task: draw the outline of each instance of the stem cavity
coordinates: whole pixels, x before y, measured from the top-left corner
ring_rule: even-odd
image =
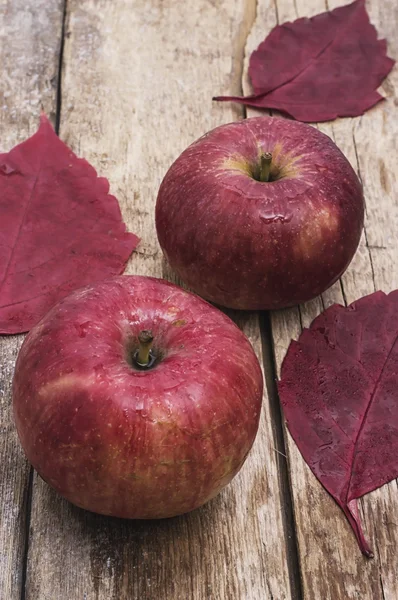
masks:
[[[260,160],[259,182],[269,182],[270,178],[271,167],[272,159],[272,155],[270,152],[266,152],[261,155]]]
[[[143,368],[149,368],[153,363],[153,358],[151,352],[153,338],[154,340],[151,330],[142,330],[139,334],[138,339],[139,343],[139,347],[137,352],[134,358],[136,363],[138,367]]]

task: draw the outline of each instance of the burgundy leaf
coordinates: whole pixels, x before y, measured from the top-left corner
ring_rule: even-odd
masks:
[[[394,61],[386,56],[386,41],[377,39],[376,29],[371,25],[363,0],[357,0],[351,4],[318,15],[310,19],[304,18],[275,27],[250,58],[249,73],[255,94],[244,98],[221,96],[214,99],[225,101],[231,100],[255,107],[280,110],[299,120],[307,122],[324,121],[340,117],[361,115],[383,98],[376,90],[393,67]]]
[[[108,194],[109,184],[105,178],[98,178],[95,170],[86,160],[78,158],[56,135],[47,118],[43,114],[38,132],[6,154],[0,155],[0,333],[9,334],[25,332],[35,325],[53,304],[76,288],[122,272],[129,257],[139,240],[133,233],[127,233],[116,198]]]
[[[373,556],[363,534],[356,502],[359,497],[398,477],[398,290],[387,295],[380,291],[363,298],[346,307],[333,305],[314,320],[309,329],[303,331],[298,341],[292,341],[283,362],[279,390],[282,406],[289,430],[306,462],[319,480],[343,510],[354,531],[361,549],[366,556]]]

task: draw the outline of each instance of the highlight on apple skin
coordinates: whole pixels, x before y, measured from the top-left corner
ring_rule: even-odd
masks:
[[[69,501],[84,509],[112,516],[143,519],[170,517],[195,509],[215,496],[228,484],[241,468],[255,439],[260,415],[263,384],[261,369],[248,339],[227,316],[200,298],[174,285],[154,278],[134,276],[122,276],[76,291],[56,305],[27,336],[18,356],[13,383],[13,407],[18,434],[27,457],[44,480]]]
[[[363,227],[364,205],[362,187],[349,162],[330,138],[313,127],[299,122],[273,117],[258,117],[220,126],[206,134],[186,149],[168,170],[159,189],[156,207],[156,229],[162,250],[171,267],[188,286],[203,297],[220,305],[238,309],[278,309],[310,300],[330,287],[343,273],[351,261],[357,248]]]

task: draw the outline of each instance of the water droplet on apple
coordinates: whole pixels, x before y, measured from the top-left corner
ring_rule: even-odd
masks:
[[[0,173],[4,175],[10,175],[15,173],[19,173],[19,171],[7,163],[3,163],[1,164],[0,165]]]
[[[86,337],[88,331],[91,324],[90,320],[85,322],[78,325],[78,335],[83,338]]]
[[[293,217],[293,213],[284,214],[276,213],[272,213],[274,214],[266,215],[260,215],[260,218],[264,223],[269,224],[278,222],[283,223],[289,223]]]

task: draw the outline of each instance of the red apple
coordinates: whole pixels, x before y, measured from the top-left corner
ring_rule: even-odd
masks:
[[[42,477],[61,494],[76,505],[95,512],[127,518],[157,518],[173,516],[195,509],[216,495],[239,471],[252,445],[258,428],[263,384],[259,363],[246,337],[228,317],[201,299],[171,284],[154,278],[123,276],[75,292],[55,306],[28,335],[18,356],[13,384],[13,406],[18,433],[27,457]]]
[[[349,163],[331,139],[313,127],[286,119],[259,117],[221,126],[209,132],[186,149],[169,169],[160,187],[156,208],[156,223],[159,242],[170,265],[186,284],[205,298],[221,305],[241,309],[272,309],[285,307],[306,301],[318,295],[335,282],[348,266],[357,248],[363,226],[364,204],[361,185]]]

